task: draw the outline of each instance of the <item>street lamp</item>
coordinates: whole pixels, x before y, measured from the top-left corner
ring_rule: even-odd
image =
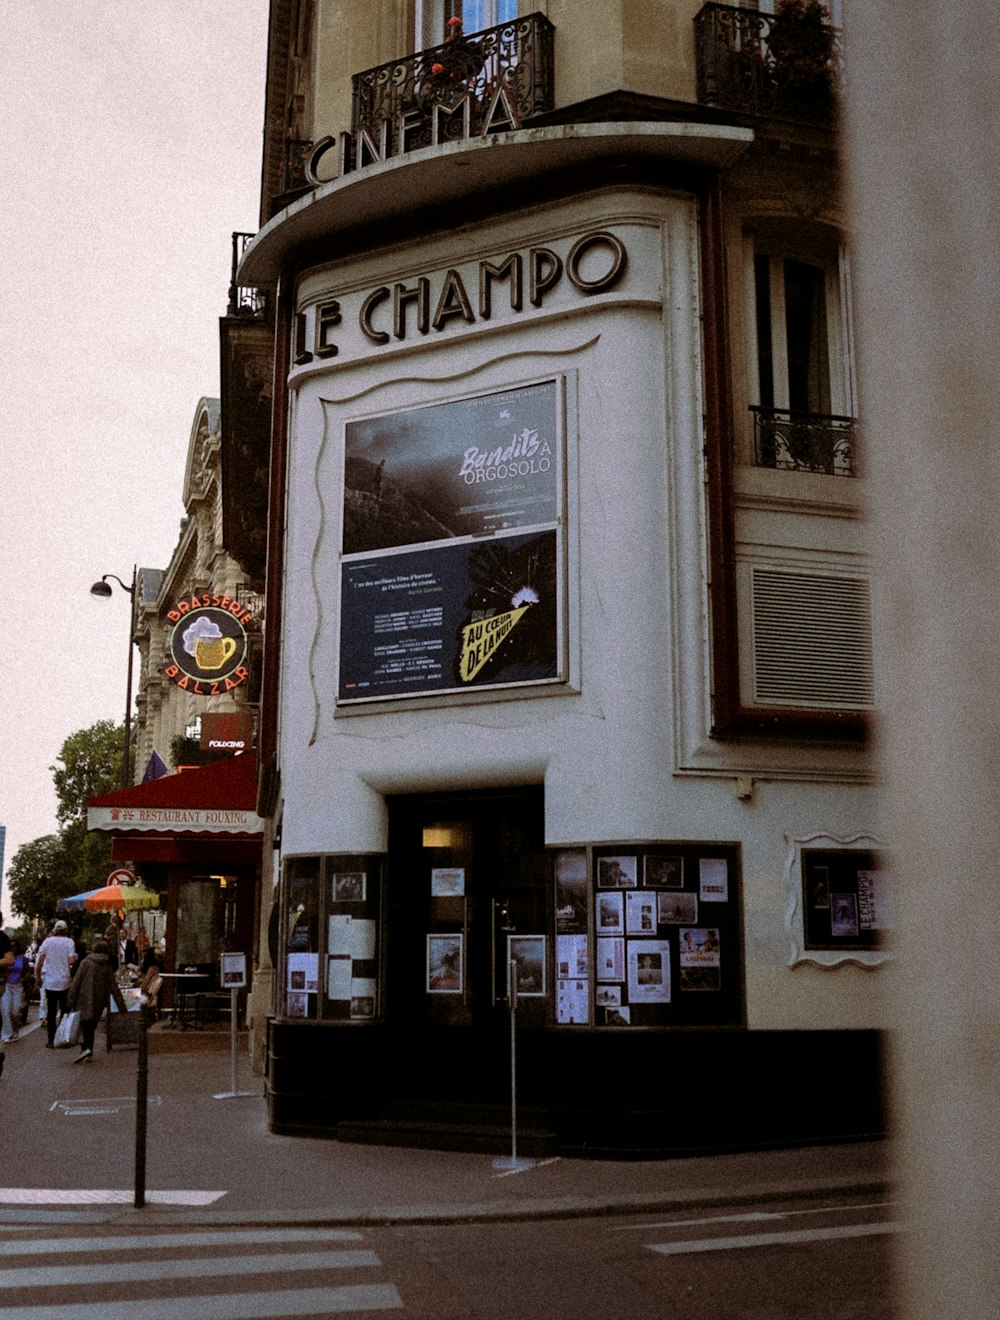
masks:
[[[129,762],[132,686],[133,644],[133,633],[137,579],[137,570],[134,564],[131,585],[126,585],[116,574],[106,574],[90,588],[90,594],[100,599],[106,600],[112,598],[113,590],[107,579],[112,578],[130,597],[130,608],[126,700],[124,726],[124,746],[121,770],[121,788],[129,787]]]

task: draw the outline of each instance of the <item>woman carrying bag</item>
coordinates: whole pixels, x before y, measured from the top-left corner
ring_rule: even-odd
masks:
[[[96,942],[92,951],[80,964],[68,990],[67,1001],[69,1010],[79,1012],[82,1041],[82,1051],[73,1062],[81,1063],[92,1059],[96,1029],[101,1016],[107,1008],[112,997],[120,1011],[126,1012],[126,1003],[116,980],[110,957],[110,945],[102,939]]]

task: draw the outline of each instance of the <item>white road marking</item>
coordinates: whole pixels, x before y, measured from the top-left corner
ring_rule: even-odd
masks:
[[[100,1204],[133,1204],[135,1195],[134,1189],[56,1189],[34,1188],[0,1188],[0,1204],[12,1205],[77,1205]],[[227,1194],[224,1190],[154,1190],[145,1192],[146,1203],[196,1206],[211,1205]]]
[[[632,1224],[612,1227],[611,1232],[630,1231],[642,1231],[654,1229],[693,1226],[707,1224],[774,1221],[797,1216],[816,1214],[851,1213],[858,1211],[887,1208],[896,1205],[892,1200],[866,1204],[826,1205],[812,1208],[777,1212],[750,1212],[694,1219],[677,1219],[652,1223]]]
[[[135,1095],[125,1096],[56,1099],[49,1107],[50,1112],[62,1112],[67,1116],[77,1116],[84,1113],[96,1112],[103,1113],[111,1112],[116,1113],[123,1108],[134,1108],[136,1103]],[[147,1107],[158,1107],[163,1102],[158,1094],[147,1098]]]
[[[791,1245],[810,1242],[882,1235],[903,1231],[906,1225],[898,1222],[882,1222],[871,1224],[798,1230],[782,1232],[656,1244],[646,1244],[650,1250],[667,1255],[675,1255],[754,1248],[777,1245]]]
[[[109,1284],[160,1282],[167,1279],[191,1279],[231,1275],[274,1274],[293,1271],[306,1273],[324,1270],[373,1268],[381,1264],[373,1250],[340,1250],[268,1254],[256,1256],[217,1256],[188,1259],[137,1259],[130,1261],[103,1261],[97,1264],[0,1269],[0,1289],[87,1286],[105,1282]]]
[[[551,1164],[559,1161],[562,1157],[554,1157],[547,1159],[534,1161],[521,1167],[505,1170],[493,1175],[498,1178],[503,1178],[512,1176]]]
[[[321,1316],[348,1312],[400,1309],[403,1303],[396,1288],[390,1284],[381,1284],[267,1292],[252,1294],[232,1294],[129,1300],[126,1305],[129,1320],[272,1320],[295,1316]],[[114,1303],[105,1298],[99,1302],[86,1304],[75,1301],[64,1305],[20,1306],[16,1312],[20,1320],[108,1320],[109,1307],[114,1310]]]
[[[36,1255],[78,1253],[94,1254],[117,1253],[139,1249],[149,1250],[202,1247],[276,1245],[291,1243],[324,1243],[361,1241],[363,1236],[362,1232],[346,1229],[314,1228],[295,1229],[291,1228],[259,1229],[250,1228],[241,1230],[212,1230],[197,1232],[183,1232],[71,1238],[26,1239],[9,1245],[8,1255]]]

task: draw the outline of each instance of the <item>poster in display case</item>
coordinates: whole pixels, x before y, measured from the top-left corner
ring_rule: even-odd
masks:
[[[338,700],[341,704],[485,688],[565,681],[562,585],[562,380],[550,380],[494,393],[349,421],[344,432],[344,487]]]
[[[363,903],[366,898],[366,877],[363,871],[335,872],[332,877],[333,891],[333,901],[337,903]]]
[[[624,941],[621,937],[598,936],[596,941],[597,951],[597,981],[622,982],[625,978],[625,964]]]
[[[557,987],[556,1021],[560,1024],[570,1024],[585,1025],[590,1023],[589,980],[580,980],[558,979]]]
[[[594,952],[594,1025],[634,1030],[671,1027],[744,1025],[742,927],[737,845],[664,842],[601,845],[590,849]],[[863,880],[859,892],[868,897],[868,886]]]
[[[631,1004],[648,1003],[669,1003],[671,998],[670,944],[668,940],[645,939],[629,939],[627,953],[628,981],[628,996]]]
[[[625,893],[626,907],[626,933],[636,935],[652,935],[656,934],[658,905],[656,894],[638,891]]]
[[[587,934],[589,923],[589,883],[587,859],[585,849],[559,851],[555,858],[555,917],[557,934]]]
[[[658,922],[663,925],[676,924],[674,925],[692,924],[698,920],[698,896],[692,893],[662,893],[657,895],[657,904]]]
[[[677,856],[649,853],[643,857],[643,885],[648,888],[660,888],[679,889],[683,887],[683,859]]]
[[[624,934],[624,909],[622,892],[598,892],[596,897],[597,927],[598,935],[613,934]]]
[[[430,994],[462,994],[464,987],[464,938],[462,932],[427,935],[426,958],[426,991]]]
[[[637,881],[637,860],[635,856],[614,856],[598,858],[598,887],[602,889],[620,889],[635,888]]]
[[[546,941],[544,935],[512,935],[507,938],[508,963],[512,974],[516,976],[516,989],[518,998],[544,998],[546,994]]]
[[[382,859],[378,854],[340,854],[290,858],[287,862],[283,879],[284,898],[279,904],[286,921],[283,961],[283,1012],[287,1017],[347,1021],[355,1017],[377,1018],[380,1011],[380,928]],[[363,990],[356,989],[354,982],[363,982]]]
[[[315,994],[318,989],[318,953],[289,953],[286,964],[288,991],[310,994]]]
[[[721,987],[721,946],[718,928],[682,928],[679,933],[680,987],[682,991],[718,991]]]
[[[892,914],[888,872],[882,864],[878,853],[865,849],[803,849],[802,856],[802,900],[806,949],[834,950],[853,949],[877,949],[882,948],[892,930]]]

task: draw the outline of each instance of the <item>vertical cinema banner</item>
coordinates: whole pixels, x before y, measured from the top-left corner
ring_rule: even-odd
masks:
[[[562,430],[560,382],[553,380],[516,389],[351,422],[346,425],[340,651],[339,701],[346,702],[562,680],[561,600]]]

